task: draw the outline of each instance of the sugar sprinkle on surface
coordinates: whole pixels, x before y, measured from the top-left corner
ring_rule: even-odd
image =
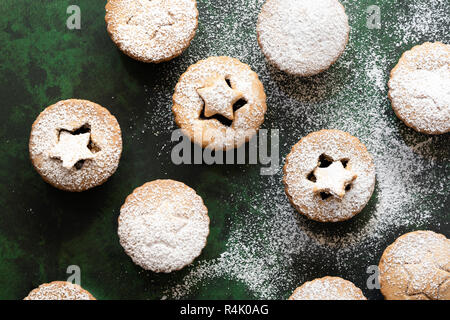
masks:
[[[228,195],[222,200],[236,202],[236,210],[225,219],[231,228],[226,240],[225,249],[219,256],[207,260],[201,258],[190,266],[182,280],[168,283],[165,297],[170,298],[186,298],[211,285],[220,277],[242,283],[255,298],[286,299],[294,289],[304,282],[324,275],[326,268],[335,270],[335,274],[353,281],[369,297],[370,292],[365,288],[365,270],[370,265],[377,264],[385,245],[379,245],[388,238],[393,240],[406,230],[423,228],[433,224],[434,215],[443,210],[449,190],[449,151],[445,147],[449,138],[423,136],[406,127],[395,116],[387,96],[387,85],[390,70],[394,67],[403,52],[423,41],[450,41],[449,35],[442,32],[439,21],[448,21],[448,5],[445,0],[427,0],[409,1],[402,9],[390,4],[383,4],[381,30],[352,28],[349,43],[343,55],[326,73],[307,79],[297,79],[279,72],[267,64],[258,46],[256,36],[256,20],[264,0],[237,0],[224,7],[221,1],[199,2],[200,21],[198,34],[188,51],[177,63],[171,65],[171,71],[162,75],[164,81],[146,89],[152,109],[142,125],[143,134],[164,135],[176,128],[171,111],[173,90],[179,77],[191,64],[210,56],[225,55],[237,58],[246,63],[258,74],[267,94],[268,111],[262,128],[280,129],[280,154],[283,159],[295,143],[306,134],[325,128],[333,128],[346,131],[360,139],[374,158],[377,181],[374,194],[366,209],[354,218],[340,226],[323,226],[303,218],[291,206],[284,192],[281,170],[273,177],[259,177],[259,166],[251,166],[246,172],[223,177],[222,184],[243,185],[241,192]],[[348,13],[350,26],[366,22],[366,10],[357,1],[341,1]],[[162,155],[170,155],[172,144],[162,141],[157,145]],[[391,15],[398,22],[391,24],[383,19],[387,15]],[[427,15],[432,19],[414,19]],[[209,212],[213,222],[215,212]]]

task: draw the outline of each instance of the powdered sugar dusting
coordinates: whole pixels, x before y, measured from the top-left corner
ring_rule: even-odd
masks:
[[[268,0],[264,5],[259,16],[257,28],[258,38],[261,48],[268,60],[282,70],[292,74],[307,76],[316,74],[328,68],[344,51],[348,38],[349,30],[348,19],[342,6],[337,0],[286,0],[282,1],[274,0]]]
[[[290,77],[268,65],[257,44],[256,21],[264,0],[237,0],[223,5],[223,1],[199,2],[200,16],[199,34],[189,50],[189,56],[185,55],[163,75],[162,83],[146,88],[152,109],[143,126],[144,134],[156,133],[161,136],[176,127],[171,113],[173,89],[179,77],[190,65],[209,56],[224,55],[234,57],[249,65],[258,75],[264,86],[267,97],[268,110],[262,127],[280,129],[280,154],[283,159],[299,139],[314,131],[333,128],[345,131],[360,139],[373,157],[376,169],[376,182],[374,194],[365,209],[355,217],[341,224],[325,226],[301,217],[290,204],[284,190],[281,170],[283,162],[277,175],[270,177],[259,177],[259,166],[249,166],[220,176],[220,186],[215,182],[211,189],[231,184],[236,191],[221,199],[232,206],[225,219],[231,228],[225,239],[225,250],[216,257],[195,261],[181,280],[168,283],[165,296],[169,298],[184,298],[192,296],[223,278],[238,282],[247,288],[251,295],[258,298],[287,299],[295,288],[305,282],[321,276],[328,270],[353,282],[370,298],[380,298],[378,290],[367,290],[365,268],[377,263],[387,244],[385,239],[394,239],[407,230],[423,228],[440,228],[435,223],[435,216],[444,212],[449,188],[448,179],[450,175],[448,141],[445,136],[423,136],[408,128],[395,116],[387,95],[387,85],[390,70],[394,67],[403,52],[420,42],[429,41],[450,42],[449,36],[437,21],[447,19],[448,3],[438,0],[419,0],[405,4],[407,10],[390,3],[382,3],[382,30],[371,30],[352,26],[365,24],[366,9],[360,1],[343,1],[352,27],[349,42],[344,53],[329,71],[308,79]],[[423,13],[425,9],[432,14],[433,20],[421,21],[425,26],[416,26],[410,17]],[[167,142],[171,135],[158,145],[162,156],[169,156],[173,145]],[[398,18],[397,24],[392,24],[383,17],[391,14]],[[213,222],[217,212],[209,212]],[[415,29],[423,30],[416,34]]]
[[[446,45],[441,43],[427,43],[415,47],[411,50],[404,53],[398,64],[392,72],[391,78],[389,82],[389,95],[394,109],[400,118],[407,124],[420,132],[437,134],[441,134],[450,131],[450,45]]]
[[[181,54],[183,50],[187,48],[195,34],[197,26],[198,13],[195,0],[151,0],[109,0],[106,9],[106,20],[109,32],[114,42],[127,54],[139,60],[147,62],[159,62],[169,60]]]
[[[46,181],[59,188],[71,191],[83,191],[101,184],[109,178],[117,170],[122,150],[122,140],[120,127],[115,117],[110,114],[105,108],[89,101],[72,99],[59,102],[45,109],[38,117],[33,125],[30,137],[29,150],[31,159],[36,169]],[[78,160],[85,160],[81,167],[71,166],[67,169],[60,159],[66,156],[64,148],[59,151],[59,157],[52,153],[60,140],[60,134],[66,135],[70,132],[75,131],[85,126],[88,127],[90,133],[85,136],[95,144],[93,148],[94,156],[86,155]]]
[[[266,98],[263,87],[256,73],[251,70],[249,66],[242,63],[236,59],[228,57],[210,57],[210,58],[202,60],[191,66],[187,70],[181,77],[175,88],[173,99],[174,103],[173,110],[176,122],[188,135],[194,141],[213,149],[229,149],[239,146],[254,135],[264,120],[264,116],[267,108],[266,103]],[[231,93],[239,92],[246,101],[245,105],[234,112],[231,126],[226,125],[216,119],[210,118],[201,119],[201,112],[205,104],[201,94],[207,84],[211,81],[211,77],[218,77],[229,80],[231,85],[235,91],[231,91]],[[216,98],[212,91],[211,101],[205,101],[216,105],[220,103],[213,99],[223,99],[223,95],[216,89]]]
[[[289,198],[293,204],[298,210],[312,219],[325,222],[347,220],[362,210],[372,195],[375,183],[375,170],[372,158],[360,141],[344,132],[336,130],[322,130],[310,134],[294,146],[286,159],[286,164],[284,168],[285,175],[284,180]],[[322,200],[315,190],[320,182],[320,176],[316,176],[317,181],[311,181],[310,174],[318,169],[324,169],[319,167],[321,156],[326,156],[332,161],[338,162],[345,161],[352,174],[348,171],[352,178],[351,187],[348,191],[343,190],[345,195],[341,198],[332,196]]]
[[[360,289],[350,282],[341,278],[335,277],[325,277],[308,282],[307,282],[300,287],[296,289],[289,299],[292,300],[366,300]]]
[[[90,293],[83,289],[78,285],[67,282],[55,281],[50,283],[41,285],[37,288],[30,292],[28,296],[23,300],[96,300]]]
[[[121,244],[124,248],[126,253],[132,258],[134,262],[145,269],[157,272],[170,272],[178,270],[191,263],[200,253],[206,244],[206,239],[209,233],[209,218],[201,197],[196,194],[194,190],[179,182],[171,180],[156,180],[136,189],[126,200],[120,212],[118,232]]]
[[[398,22],[394,31],[396,36],[400,38],[399,44],[406,43],[418,44],[418,42],[422,42],[424,37],[431,41],[430,36],[435,36],[438,31],[442,30],[442,26],[446,26],[450,25],[450,16],[448,13],[448,0],[431,0],[429,1],[409,1],[404,5],[402,14],[397,15]]]
[[[83,161],[88,159],[92,159],[96,156],[89,150],[88,146],[90,138],[90,133],[86,133],[77,135],[73,135],[70,133],[64,131],[59,134],[59,141],[55,147],[51,150],[49,156],[52,158],[59,158],[62,162],[62,166],[69,170],[78,162]]]
[[[450,280],[450,241],[445,236],[429,231],[416,231],[404,235],[400,237],[391,245],[386,249],[381,259],[380,266],[380,281],[383,293],[387,298],[402,299],[412,299],[416,298],[425,299],[440,299],[445,300],[450,298],[450,287],[448,283]]]

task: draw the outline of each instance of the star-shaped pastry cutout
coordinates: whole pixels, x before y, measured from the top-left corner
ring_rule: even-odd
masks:
[[[50,152],[50,157],[60,159],[62,162],[62,166],[67,169],[71,169],[78,162],[82,160],[93,159],[95,155],[89,150],[88,146],[90,138],[90,133],[86,133],[75,135],[69,132],[65,131],[61,131],[59,137],[59,141],[56,145]]]
[[[410,281],[407,290],[408,295],[424,294],[428,297],[432,299],[438,299],[439,291],[439,286],[435,284],[441,284],[450,278],[450,274],[444,270],[437,268],[435,264],[431,261],[425,258],[422,263],[416,264],[405,264],[404,266],[410,276]]]
[[[313,191],[317,193],[324,192],[329,193],[337,197],[342,199],[345,194],[345,187],[355,179],[356,179],[357,175],[352,172],[344,167],[341,161],[335,161],[326,168],[318,167],[313,172],[316,178],[316,182]]]
[[[219,114],[233,121],[234,117],[233,105],[239,100],[243,97],[243,93],[239,91],[230,87],[226,81],[224,77],[218,77],[210,80],[208,84],[203,88],[197,89],[198,93],[203,100],[205,104],[204,110],[204,114],[206,117],[210,117],[216,114]]]

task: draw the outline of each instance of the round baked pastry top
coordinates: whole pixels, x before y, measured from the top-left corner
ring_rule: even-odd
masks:
[[[201,197],[191,188],[180,182],[169,180],[157,180],[145,184],[135,190],[126,200],[120,211],[118,232],[121,244],[125,251],[132,259],[134,263],[147,270],[151,270],[155,272],[171,272],[182,268],[191,263],[195,258],[199,256],[206,243],[209,232],[209,221],[208,212]]]
[[[324,222],[335,222],[349,219],[361,211],[370,199],[374,189],[375,181],[375,168],[372,157],[368,152],[365,146],[356,138],[345,132],[338,130],[323,130],[309,134],[300,140],[292,149],[286,159],[284,170],[284,181],[286,193],[293,206],[301,213],[314,220]]]
[[[389,96],[394,110],[398,117],[408,126],[420,132],[428,134],[442,134],[450,131],[450,45],[437,42],[433,43],[426,43],[414,47],[403,54],[395,68],[391,71],[391,75],[389,83]]]
[[[157,63],[170,60],[178,56],[189,46],[191,41],[195,35],[198,23],[198,13],[196,0],[108,0],[105,19],[107,24],[107,29],[113,41],[125,54],[139,61]]]
[[[69,282],[61,281],[53,281],[53,282],[40,285],[39,287],[31,291],[28,295],[24,300],[96,300],[89,292],[85,290],[80,286]]]
[[[328,69],[344,51],[348,40],[350,29],[344,7],[336,0],[266,0],[258,19],[257,27],[258,41],[261,48],[268,61],[281,70],[293,75],[304,76],[311,76]]]
[[[108,110],[99,105],[89,101],[72,99],[59,102],[45,109],[37,118],[33,124],[30,136],[29,147],[30,157],[35,168],[45,181],[60,189],[70,191],[83,191],[104,183],[117,169],[122,151],[122,141],[120,127],[115,117],[110,114]]]
[[[228,57],[211,57],[190,66],[180,78],[173,97],[173,111],[176,123],[191,140],[205,147],[217,150],[225,150],[238,147],[253,137],[263,122],[265,113],[267,109],[266,102],[266,97],[263,86],[256,73],[251,70],[249,66],[236,59]]]
[[[368,300],[363,294],[362,291],[351,282],[338,277],[334,277],[326,276],[326,277],[315,279],[304,284],[296,289],[290,297],[289,300]]]
[[[396,239],[394,243],[387,247],[381,258],[379,266],[381,291],[385,298],[389,300],[450,300],[450,240],[443,235],[430,231],[415,231],[403,235]]]

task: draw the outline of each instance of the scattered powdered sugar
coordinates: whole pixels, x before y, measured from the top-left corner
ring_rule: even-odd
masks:
[[[371,59],[367,59],[365,67],[367,76],[380,92],[385,92],[387,86],[386,79],[385,69],[387,65],[387,60],[385,57],[375,54],[371,51],[372,57]]]
[[[73,284],[68,282],[59,281],[55,281],[50,283],[41,285],[37,288],[30,292],[28,296],[23,300],[96,300],[90,293],[83,289],[78,285]]]
[[[276,176],[259,177],[259,166],[250,166],[243,172],[221,176],[221,185],[233,185],[234,192],[222,200],[232,204],[233,209],[226,218],[230,226],[224,250],[217,258],[197,260],[185,270],[186,274],[180,281],[169,281],[164,295],[168,298],[187,298],[222,278],[244,284],[252,296],[259,298],[280,299],[288,298],[294,289],[306,281],[326,275],[325,270],[352,281],[370,298],[379,297],[378,291],[371,291],[366,288],[366,267],[377,263],[387,244],[387,239],[395,239],[407,230],[439,227],[435,223],[435,215],[444,213],[448,194],[449,161],[448,136],[423,136],[408,128],[396,118],[387,96],[387,85],[390,70],[394,67],[403,52],[422,41],[440,41],[448,44],[450,39],[439,21],[446,21],[449,5],[445,1],[421,0],[407,3],[407,11],[394,4],[382,4],[382,30],[371,30],[360,27],[351,29],[350,40],[344,53],[328,71],[312,78],[295,78],[278,71],[267,63],[258,46],[256,34],[256,22],[264,0],[236,0],[224,5],[224,1],[199,2],[200,22],[198,35],[186,53],[170,65],[170,71],[165,71],[159,84],[146,88],[151,109],[143,126],[144,134],[154,133],[170,139],[170,130],[176,128],[171,111],[174,88],[180,75],[191,65],[210,56],[228,55],[248,64],[258,74],[267,95],[267,112],[263,127],[280,129],[280,157],[285,158],[292,146],[309,133],[325,128],[343,130],[360,139],[373,157],[376,171],[376,182],[374,194],[365,209],[349,221],[337,224],[319,224],[300,216],[291,205],[284,191],[281,168]],[[350,26],[360,25],[366,18],[366,9],[358,1],[342,1],[349,18]],[[420,21],[421,26],[415,25],[411,17],[420,15],[426,10],[433,16],[432,20]],[[159,146],[162,157],[170,155],[172,144],[165,142]],[[383,20],[384,15],[398,14],[397,23],[392,25]],[[212,221],[218,213],[209,211]]]
[[[106,9],[106,20],[109,32],[114,42],[127,54],[139,60],[147,62],[158,62],[165,61],[177,56],[188,47],[196,32],[198,13],[195,0],[173,0],[169,1],[161,0],[109,0]]]
[[[132,258],[134,262],[145,269],[157,272],[171,272],[182,268],[193,261],[200,253],[206,244],[206,239],[209,233],[209,220],[207,210],[200,196],[196,194],[194,190],[179,182],[171,180],[157,180],[148,183],[136,189],[126,200],[120,211],[118,232],[121,244],[124,248],[126,253]]]
[[[348,18],[342,5],[336,0],[286,0],[282,1],[276,0],[268,0],[264,5],[258,19],[257,30],[259,43],[268,60],[282,70],[292,74],[306,76],[316,74],[328,68],[343,52],[347,43],[349,31]]]
[[[428,1],[406,1],[404,7],[400,8],[401,14],[397,15],[398,21],[394,30],[395,35],[400,38],[399,44],[407,43],[416,44],[425,38],[436,37],[441,31],[443,26],[450,26],[450,16],[448,13],[448,0],[430,0]]]

